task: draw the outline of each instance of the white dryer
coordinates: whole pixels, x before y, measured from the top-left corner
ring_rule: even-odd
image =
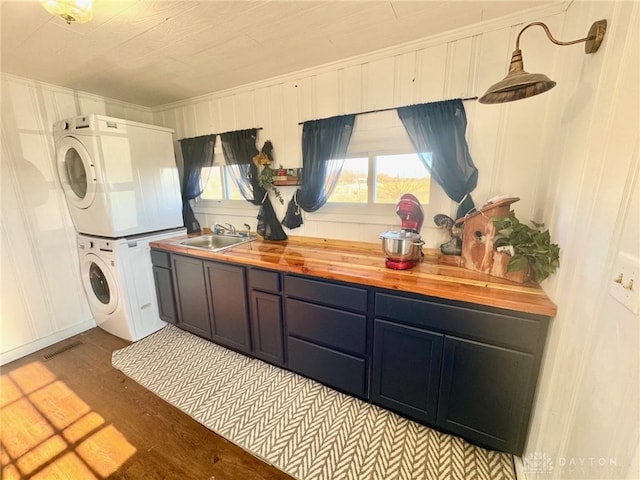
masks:
[[[141,235],[115,239],[78,235],[78,247],[82,281],[88,298],[90,308],[99,327],[114,335],[127,340],[136,341],[160,329],[167,324],[159,317],[149,246],[150,242],[185,234],[187,229],[181,228],[151,235]]]
[[[183,225],[182,206],[178,173],[175,163],[171,129],[99,115],[87,115],[64,120],[54,124],[54,136],[58,174],[76,230],[80,233],[114,238],[179,227]]]

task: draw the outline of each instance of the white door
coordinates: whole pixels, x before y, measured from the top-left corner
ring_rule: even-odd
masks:
[[[58,174],[65,194],[71,203],[77,207],[84,209],[89,207],[95,198],[96,188],[96,176],[94,164],[87,150],[77,138],[70,136],[64,136],[56,145]]]
[[[94,254],[89,253],[82,256],[81,268],[83,284],[87,294],[91,309],[95,314],[110,315],[116,310],[118,303],[118,292],[115,280],[107,264],[101,258]]]

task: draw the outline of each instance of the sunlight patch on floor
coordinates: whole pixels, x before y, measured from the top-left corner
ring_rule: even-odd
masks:
[[[125,436],[96,412],[40,362],[33,362],[0,377],[0,460],[3,480],[18,479],[28,475],[33,479],[104,479],[116,472],[124,463],[136,453],[136,448],[128,442]]]

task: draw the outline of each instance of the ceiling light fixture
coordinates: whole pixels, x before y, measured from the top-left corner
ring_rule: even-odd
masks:
[[[50,13],[58,16],[62,18],[68,23],[78,23],[80,24],[88,22],[92,19],[92,0],[41,0],[41,3],[46,10]]]
[[[539,22],[534,22],[527,25],[519,32],[507,75],[504,79],[490,87],[487,91],[478,101],[485,104],[494,104],[515,101],[543,93],[554,87],[556,83],[543,74],[531,74],[525,71],[523,67],[522,53],[519,47],[520,36],[528,28],[534,26],[542,27],[550,41],[557,45],[565,46],[585,42],[585,54],[596,53],[602,42],[606,31],[607,23],[606,19],[594,22],[585,38],[568,42],[562,42],[555,39],[551,34],[546,24]]]

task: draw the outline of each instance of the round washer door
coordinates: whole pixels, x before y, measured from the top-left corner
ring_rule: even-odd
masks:
[[[79,140],[71,136],[65,136],[56,144],[56,153],[59,178],[66,196],[76,207],[84,209],[89,207],[95,198],[96,190],[96,176],[94,164],[87,150]]]
[[[81,268],[81,273],[83,282],[91,307],[95,314],[96,311],[104,315],[112,314],[115,310],[118,304],[118,293],[115,280],[106,262],[95,254],[87,253],[82,257]]]

